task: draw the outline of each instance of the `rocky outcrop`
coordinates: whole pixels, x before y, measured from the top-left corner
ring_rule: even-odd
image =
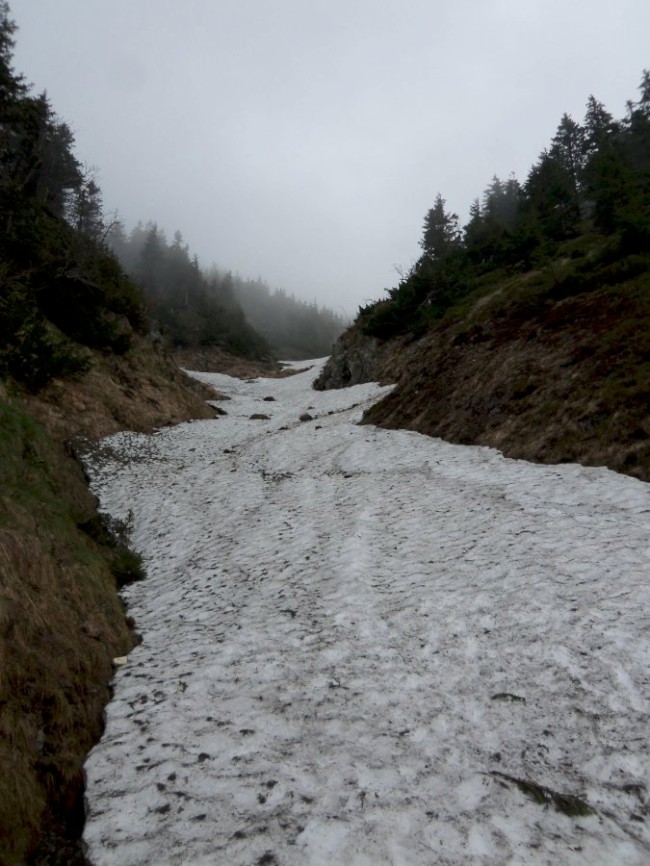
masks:
[[[313,385],[316,390],[324,390],[340,388],[373,381],[393,381],[390,372],[390,359],[394,356],[396,349],[395,341],[381,341],[376,338],[365,336],[359,327],[353,325],[337,342],[327,363]]]

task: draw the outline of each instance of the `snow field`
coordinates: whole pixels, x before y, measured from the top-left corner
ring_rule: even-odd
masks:
[[[145,435],[119,434],[104,441],[104,457],[89,467],[103,509],[120,518],[133,513],[135,545],[146,558],[148,579],[124,591],[143,640],[116,675],[105,735],[86,763],[89,814],[84,837],[94,866],[259,864],[381,866],[541,864],[649,864],[648,793],[650,691],[648,485],[604,470],[574,466],[544,467],[506,459],[490,449],[454,446],[416,434],[356,426],[364,408],[387,391],[373,384],[325,393],[311,391],[316,368],[287,379],[242,381],[214,374],[193,374],[229,395],[225,416]],[[586,814],[564,814],[555,795],[575,796]],[[249,420],[253,413],[267,413],[269,420]],[[315,420],[298,421],[307,410]]]

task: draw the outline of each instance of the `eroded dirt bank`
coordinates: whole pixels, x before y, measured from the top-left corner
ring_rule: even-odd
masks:
[[[625,285],[552,301],[536,298],[511,303],[500,294],[480,299],[460,316],[449,316],[419,339],[403,337],[383,342],[364,336],[359,325],[343,336],[317,386],[326,388],[373,380],[397,382],[395,390],[366,414],[364,421],[386,427],[413,430],[457,443],[488,445],[499,449],[508,456],[547,463],[579,462],[585,465],[602,465],[647,481],[650,477],[650,308],[642,286],[630,290]]]

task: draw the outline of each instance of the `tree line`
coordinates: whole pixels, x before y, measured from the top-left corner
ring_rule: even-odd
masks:
[[[273,346],[277,357],[288,359],[300,359],[322,357],[330,354],[333,344],[348,324],[346,320],[327,307],[319,306],[315,301],[310,303],[297,299],[280,288],[273,290],[262,279],[250,280],[235,276],[233,280],[233,291],[248,319],[258,332]]]
[[[139,224],[127,235],[121,222],[114,222],[107,234],[107,242],[128,274],[144,292],[152,327],[171,348],[200,348],[218,347],[226,351],[246,357],[260,359],[272,354],[272,348],[247,320],[233,292],[231,277],[207,276],[201,271],[197,256],[192,255],[180,232],[176,231],[172,241],[168,242],[164,233],[156,223]]]
[[[618,277],[648,266],[647,253],[650,248],[650,72],[643,71],[638,101],[628,101],[626,117],[616,120],[594,96],[589,96],[582,124],[564,113],[549,146],[544,149],[522,185],[513,175],[505,181],[495,176],[485,191],[471,205],[468,223],[461,227],[457,215],[447,210],[445,199],[439,193],[425,217],[421,242],[422,255],[398,286],[388,290],[388,299],[359,310],[365,332],[381,337],[422,329],[430,319],[439,317],[462,296],[473,290],[482,276],[491,271],[522,272],[549,263],[570,240],[590,234],[600,239],[600,265],[625,260],[626,266],[618,268]],[[599,263],[594,261],[584,266],[586,271]]]

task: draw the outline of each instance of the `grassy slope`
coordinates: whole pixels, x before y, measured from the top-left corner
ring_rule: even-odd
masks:
[[[95,355],[92,370],[78,380],[52,382],[37,398],[0,388],[0,768],[0,863],[12,866],[29,863],[67,864],[83,862],[78,837],[83,819],[83,759],[102,731],[102,710],[108,698],[113,658],[129,651],[134,639],[125,620],[111,569],[112,551],[96,543],[80,526],[93,518],[96,507],[79,466],[69,454],[68,439],[77,435],[95,437],[123,428],[147,430],[165,423],[213,415],[204,402],[209,393],[189,384],[175,367],[141,339],[134,350],[122,357]]]
[[[580,258],[588,260],[591,248],[588,240],[573,243],[570,254],[541,270],[520,275],[488,274],[474,292],[454,306],[417,341],[394,340],[395,351],[383,363],[384,376],[398,382],[395,391],[367,413],[365,421],[383,426],[407,428],[460,443],[490,445],[510,456],[549,463],[575,461],[588,465],[602,465],[650,481],[650,269],[639,257],[594,270],[579,267]]]
[[[80,820],[81,758],[101,732],[101,713],[108,696],[112,657],[126,652],[132,645],[106,559],[76,525],[91,517],[93,506],[79,468],[15,400],[2,399],[0,406],[2,496],[0,500],[0,578],[2,593],[0,612],[0,765],[0,825],[5,829],[0,850],[2,863],[22,863],[43,830],[50,833],[63,812],[73,824]],[[47,819],[48,804],[54,807],[51,825]]]

